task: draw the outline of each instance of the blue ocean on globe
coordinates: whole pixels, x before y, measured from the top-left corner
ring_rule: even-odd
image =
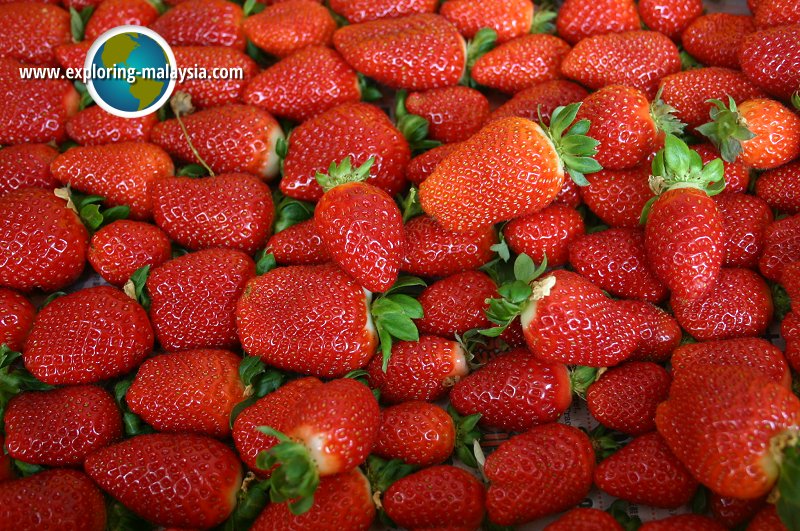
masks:
[[[100,47],[92,62],[96,70],[115,67],[136,70],[136,80],[130,85],[127,79],[108,78],[100,79],[98,75],[92,80],[96,93],[109,105],[123,112],[134,112],[145,109],[160,99],[169,88],[169,71],[171,67],[164,51],[155,40],[143,34],[131,32],[126,32],[112,37]],[[151,69],[156,69],[155,77]]]

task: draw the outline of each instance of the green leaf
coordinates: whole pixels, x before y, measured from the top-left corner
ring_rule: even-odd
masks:
[[[499,257],[502,261],[507,262],[510,260],[511,254],[510,250],[504,236],[503,232],[501,230],[499,238],[499,243],[495,244],[490,247],[491,250],[498,254]]]
[[[589,386],[598,379],[598,369],[596,368],[583,366],[576,366],[570,370],[570,380],[572,392],[581,397],[585,397]]]
[[[467,416],[462,416],[450,405],[447,410],[453,420],[456,431],[455,446],[454,448],[456,456],[464,465],[477,469],[479,464],[474,453],[474,445],[475,441],[480,441],[482,435],[477,426],[481,417],[480,413]]]
[[[103,221],[103,217],[100,213],[99,205],[94,204],[84,206],[79,212],[79,215],[84,225],[92,232],[98,230]]]
[[[276,191],[273,197],[273,201],[276,206],[275,220],[273,228],[274,233],[280,232],[294,225],[312,218],[314,213],[314,204],[283,196],[279,191]]]
[[[400,195],[396,196],[396,201],[401,211],[404,223],[415,217],[423,214],[423,210],[419,201],[418,189],[416,187],[412,186],[405,198]]]
[[[787,527],[789,531],[800,531],[800,449],[796,446],[789,446],[784,452],[783,458],[780,467],[780,472],[777,484],[777,488],[780,495],[776,505],[777,512],[783,524]]]
[[[375,157],[370,157],[366,162],[356,168],[352,168],[351,158],[347,155],[338,165],[334,162],[331,163],[327,174],[317,172],[315,178],[322,188],[326,192],[340,185],[348,183],[365,181],[369,177],[369,173],[375,161]]]
[[[254,474],[249,473],[237,495],[237,503],[236,507],[231,515],[222,526],[222,531],[245,531],[251,528],[254,522],[266,506],[269,500],[269,482],[256,480]]]
[[[471,70],[477,60],[489,51],[494,48],[497,40],[497,35],[496,31],[490,28],[481,28],[475,35],[472,40],[468,41],[466,49],[466,65],[461,79],[460,84],[473,87],[477,85],[471,77]]]
[[[379,339],[382,356],[382,371],[385,373],[388,367],[388,363],[391,357],[391,350],[393,343],[393,337],[378,321],[375,326]]]
[[[800,110],[800,92],[795,92],[792,96],[791,100],[792,104],[795,108],[795,109]]]
[[[246,0],[244,4],[242,9],[245,17],[260,13],[264,10],[266,6],[256,0]]]
[[[111,499],[107,507],[106,531],[149,531],[156,528],[134,513],[117,500]]]
[[[50,294],[43,302],[39,309],[39,312],[55,300],[61,297],[66,295],[66,293],[62,291],[58,291]]]
[[[419,341],[419,333],[415,324],[410,318],[404,315],[396,314],[386,314],[380,318],[383,329],[397,339],[405,341]]]
[[[308,449],[300,443],[290,440],[288,436],[268,426],[261,426],[256,428],[263,433],[277,438],[280,442],[267,451],[261,452],[257,457],[256,464],[259,469],[268,470],[275,466],[268,481],[270,488],[270,498],[273,503],[280,503],[289,502],[289,508],[295,514],[300,514],[308,510],[313,503],[313,496],[319,484],[319,472]]]
[[[697,489],[689,504],[693,514],[705,514],[710,510],[708,497],[709,493],[706,487],[700,485]]]
[[[711,122],[707,123],[696,128],[696,131],[708,138],[720,152],[724,160],[728,162],[735,162],[742,150],[741,142],[754,137],[752,133],[745,125],[732,98],[729,97],[728,105],[717,99],[707,100],[713,105],[710,112]]]
[[[607,510],[607,511],[611,516],[615,518],[625,531],[636,531],[642,524],[640,517],[633,517],[628,514],[629,503],[622,500],[615,500]]]
[[[403,89],[399,89],[395,94],[395,103],[394,110],[395,120],[399,123],[401,119],[410,114],[409,113],[406,107],[407,91]]]
[[[205,167],[200,164],[193,163],[191,164],[187,164],[177,170],[176,175],[179,176],[183,176],[195,178],[204,177],[209,175],[208,171]]]
[[[361,73],[358,73],[358,79],[361,96],[361,101],[370,102],[377,101],[383,98],[383,95],[373,82]]]
[[[390,300],[400,308],[403,314],[412,319],[421,319],[423,316],[423,308],[419,301],[408,295],[402,294],[392,294],[381,300]]]
[[[252,42],[248,38],[246,41],[246,47],[245,51],[247,55],[261,67],[263,68],[267,66],[271,63],[271,59],[269,55],[259,48]]]
[[[20,477],[28,477],[39,473],[47,469],[44,466],[35,464],[28,463],[17,459],[12,459],[12,466],[16,471]]]
[[[659,90],[655,100],[650,106],[650,115],[656,125],[658,130],[668,134],[678,135],[683,133],[686,125],[677,118],[674,113],[677,112],[675,108],[665,103],[661,98],[661,91]]]
[[[123,288],[124,292],[130,297],[137,301],[145,310],[149,310],[150,304],[150,298],[146,288],[146,283],[149,276],[150,266],[146,265],[138,269],[133,273],[128,281]]]
[[[524,282],[529,282],[533,280],[533,276],[536,270],[536,266],[533,261],[528,255],[523,253],[518,256],[514,263],[514,272],[515,278]]]
[[[414,287],[426,287],[427,285],[424,280],[418,277],[407,275],[401,275],[395,283],[386,291],[384,295],[388,295],[403,290]]]
[[[83,41],[85,36],[85,27],[94,10],[94,6],[88,6],[79,11],[72,7],[69,8],[70,16],[70,26],[73,40],[77,43]]]
[[[555,34],[556,30],[555,22],[557,14],[554,10],[546,8],[539,8],[538,5],[534,11],[533,21],[532,19],[530,34]]]
[[[700,68],[703,66],[699,61],[689,54],[685,50],[681,50],[680,53],[681,66],[681,70],[685,71]]]
[[[258,252],[255,257],[256,265],[256,275],[260,276],[274,269],[277,265],[276,259],[272,253],[267,253],[265,249]]]

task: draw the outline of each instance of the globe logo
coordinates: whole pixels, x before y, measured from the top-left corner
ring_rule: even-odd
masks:
[[[172,50],[163,38],[151,30],[140,26],[120,26],[107,31],[95,40],[88,52],[85,65],[86,86],[94,101],[107,112],[121,117],[134,118],[152,113],[166,102],[174,91],[176,63]]]

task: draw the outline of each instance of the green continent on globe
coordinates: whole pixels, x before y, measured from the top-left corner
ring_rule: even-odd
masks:
[[[135,81],[130,87],[130,92],[133,97],[139,101],[138,111],[144,109],[151,105],[161,93],[164,83],[164,82],[137,76]]]
[[[132,34],[120,34],[109,39],[103,46],[101,57],[102,64],[107,68],[114,68],[115,65],[126,63],[131,53],[141,45],[133,39]]]

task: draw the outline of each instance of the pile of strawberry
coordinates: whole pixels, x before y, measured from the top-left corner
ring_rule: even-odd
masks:
[[[800,1],[747,0],[752,15],[705,13],[702,0],[565,0],[556,13],[525,0],[297,0],[236,3],[224,0],[173,0],[170,7],[134,0],[54,0],[50,3],[0,3],[0,224],[0,530],[186,529],[365,530],[377,524],[415,530],[475,530],[527,524],[557,530],[800,530],[800,401],[791,387],[800,364],[800,267]],[[166,107],[141,119],[118,118],[95,106],[83,85],[62,79],[20,80],[20,65],[81,67],[95,37],[124,23],[149,26],[171,43],[179,67],[242,68],[244,80],[186,80]],[[626,503],[695,512],[643,524],[628,512]],[[572,405],[583,402],[595,421],[591,432],[558,422]],[[607,511],[579,507],[594,486],[619,500]],[[785,350],[766,338],[777,319]]]

